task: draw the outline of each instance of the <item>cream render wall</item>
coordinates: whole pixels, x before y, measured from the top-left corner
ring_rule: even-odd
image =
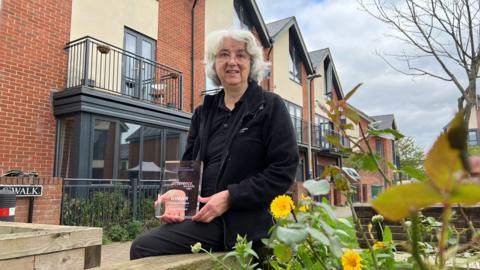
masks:
[[[123,49],[124,37],[124,27],[126,26],[151,38],[157,41],[158,29],[158,0],[73,0],[72,7],[72,15],[70,40],[74,40],[81,37],[88,35],[119,47]]]
[[[474,108],[472,108],[469,121],[468,129],[476,129],[478,128],[477,115],[478,110],[475,106]]]
[[[205,5],[205,34],[207,35],[212,32],[217,30],[229,28],[234,28],[233,22],[234,22],[235,11],[234,7],[233,0],[206,0]]]
[[[274,92],[280,95],[284,99],[303,107],[303,90],[301,85],[289,79],[289,31],[284,30],[283,33],[279,33],[275,41],[274,46],[273,55],[274,59],[273,63],[274,81]]]
[[[328,108],[327,101],[325,94],[325,78],[323,61],[316,69],[316,74],[320,74],[322,76],[320,77],[315,79],[314,82],[314,95],[315,113],[325,117],[327,117],[326,113],[322,110],[320,108],[317,104],[317,101],[321,104],[327,108]]]

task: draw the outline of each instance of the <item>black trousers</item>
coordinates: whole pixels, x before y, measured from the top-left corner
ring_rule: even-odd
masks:
[[[135,239],[132,243],[130,251],[130,259],[132,260],[152,256],[187,253],[191,253],[191,246],[198,242],[202,243],[202,247],[207,250],[216,251],[221,251],[225,250],[224,241],[224,232],[223,223],[220,218],[216,218],[212,222],[208,223],[195,222],[190,220],[186,220],[180,223],[175,223],[165,224],[146,232]]]

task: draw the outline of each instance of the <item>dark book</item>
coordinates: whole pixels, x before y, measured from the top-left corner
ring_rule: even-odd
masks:
[[[161,203],[157,203],[154,216],[159,217],[165,214],[182,216],[186,219],[191,219],[198,211],[199,207],[198,196],[200,195],[201,189],[203,167],[203,163],[198,160],[183,160],[179,161],[166,161],[163,173],[163,178],[161,184],[160,193]]]

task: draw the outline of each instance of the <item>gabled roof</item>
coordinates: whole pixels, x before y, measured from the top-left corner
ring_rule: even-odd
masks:
[[[269,23],[266,25],[268,32],[272,38],[275,38],[280,31],[289,23],[289,21],[293,19],[295,17],[287,17],[287,18]]]
[[[246,1],[242,1],[249,14],[254,14],[251,18],[257,32],[264,48],[268,48],[271,47],[273,42],[271,40],[267,30],[266,25],[260,12],[255,0],[248,0]]]
[[[337,95],[339,99],[343,99],[344,95],[343,91],[337,71],[329,48],[326,48],[318,50],[309,52],[309,55],[312,62],[312,64],[316,73],[316,70],[325,60],[328,57],[332,64],[333,69],[334,81],[337,87],[336,89],[337,91]]]
[[[309,52],[310,58],[312,62],[312,64],[315,69],[319,66],[320,66],[326,57],[326,56],[330,54],[330,52],[329,48],[325,48],[318,50]]]
[[[377,128],[380,129],[393,128],[391,129],[397,130],[397,129],[395,121],[394,116],[393,114],[386,114],[388,115],[383,115],[373,116],[371,117],[380,123],[377,124]]]
[[[293,28],[294,37],[300,46],[300,54],[308,75],[315,74],[315,71],[313,67],[305,44],[299,27],[295,17],[293,16],[281,20],[269,23],[266,26],[271,37],[275,41],[279,34],[290,29],[292,26]]]

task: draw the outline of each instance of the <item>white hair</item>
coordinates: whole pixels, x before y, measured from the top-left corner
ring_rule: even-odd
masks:
[[[215,58],[220,49],[223,44],[225,38],[230,38],[237,41],[246,43],[246,51],[249,55],[251,59],[250,68],[249,80],[253,80],[259,82],[263,79],[266,73],[269,63],[264,60],[263,55],[263,49],[257,42],[253,34],[249,30],[233,29],[221,30],[210,33],[206,39],[206,54],[205,52],[206,72],[207,76],[211,79],[216,86],[221,86],[221,83],[215,71]]]

